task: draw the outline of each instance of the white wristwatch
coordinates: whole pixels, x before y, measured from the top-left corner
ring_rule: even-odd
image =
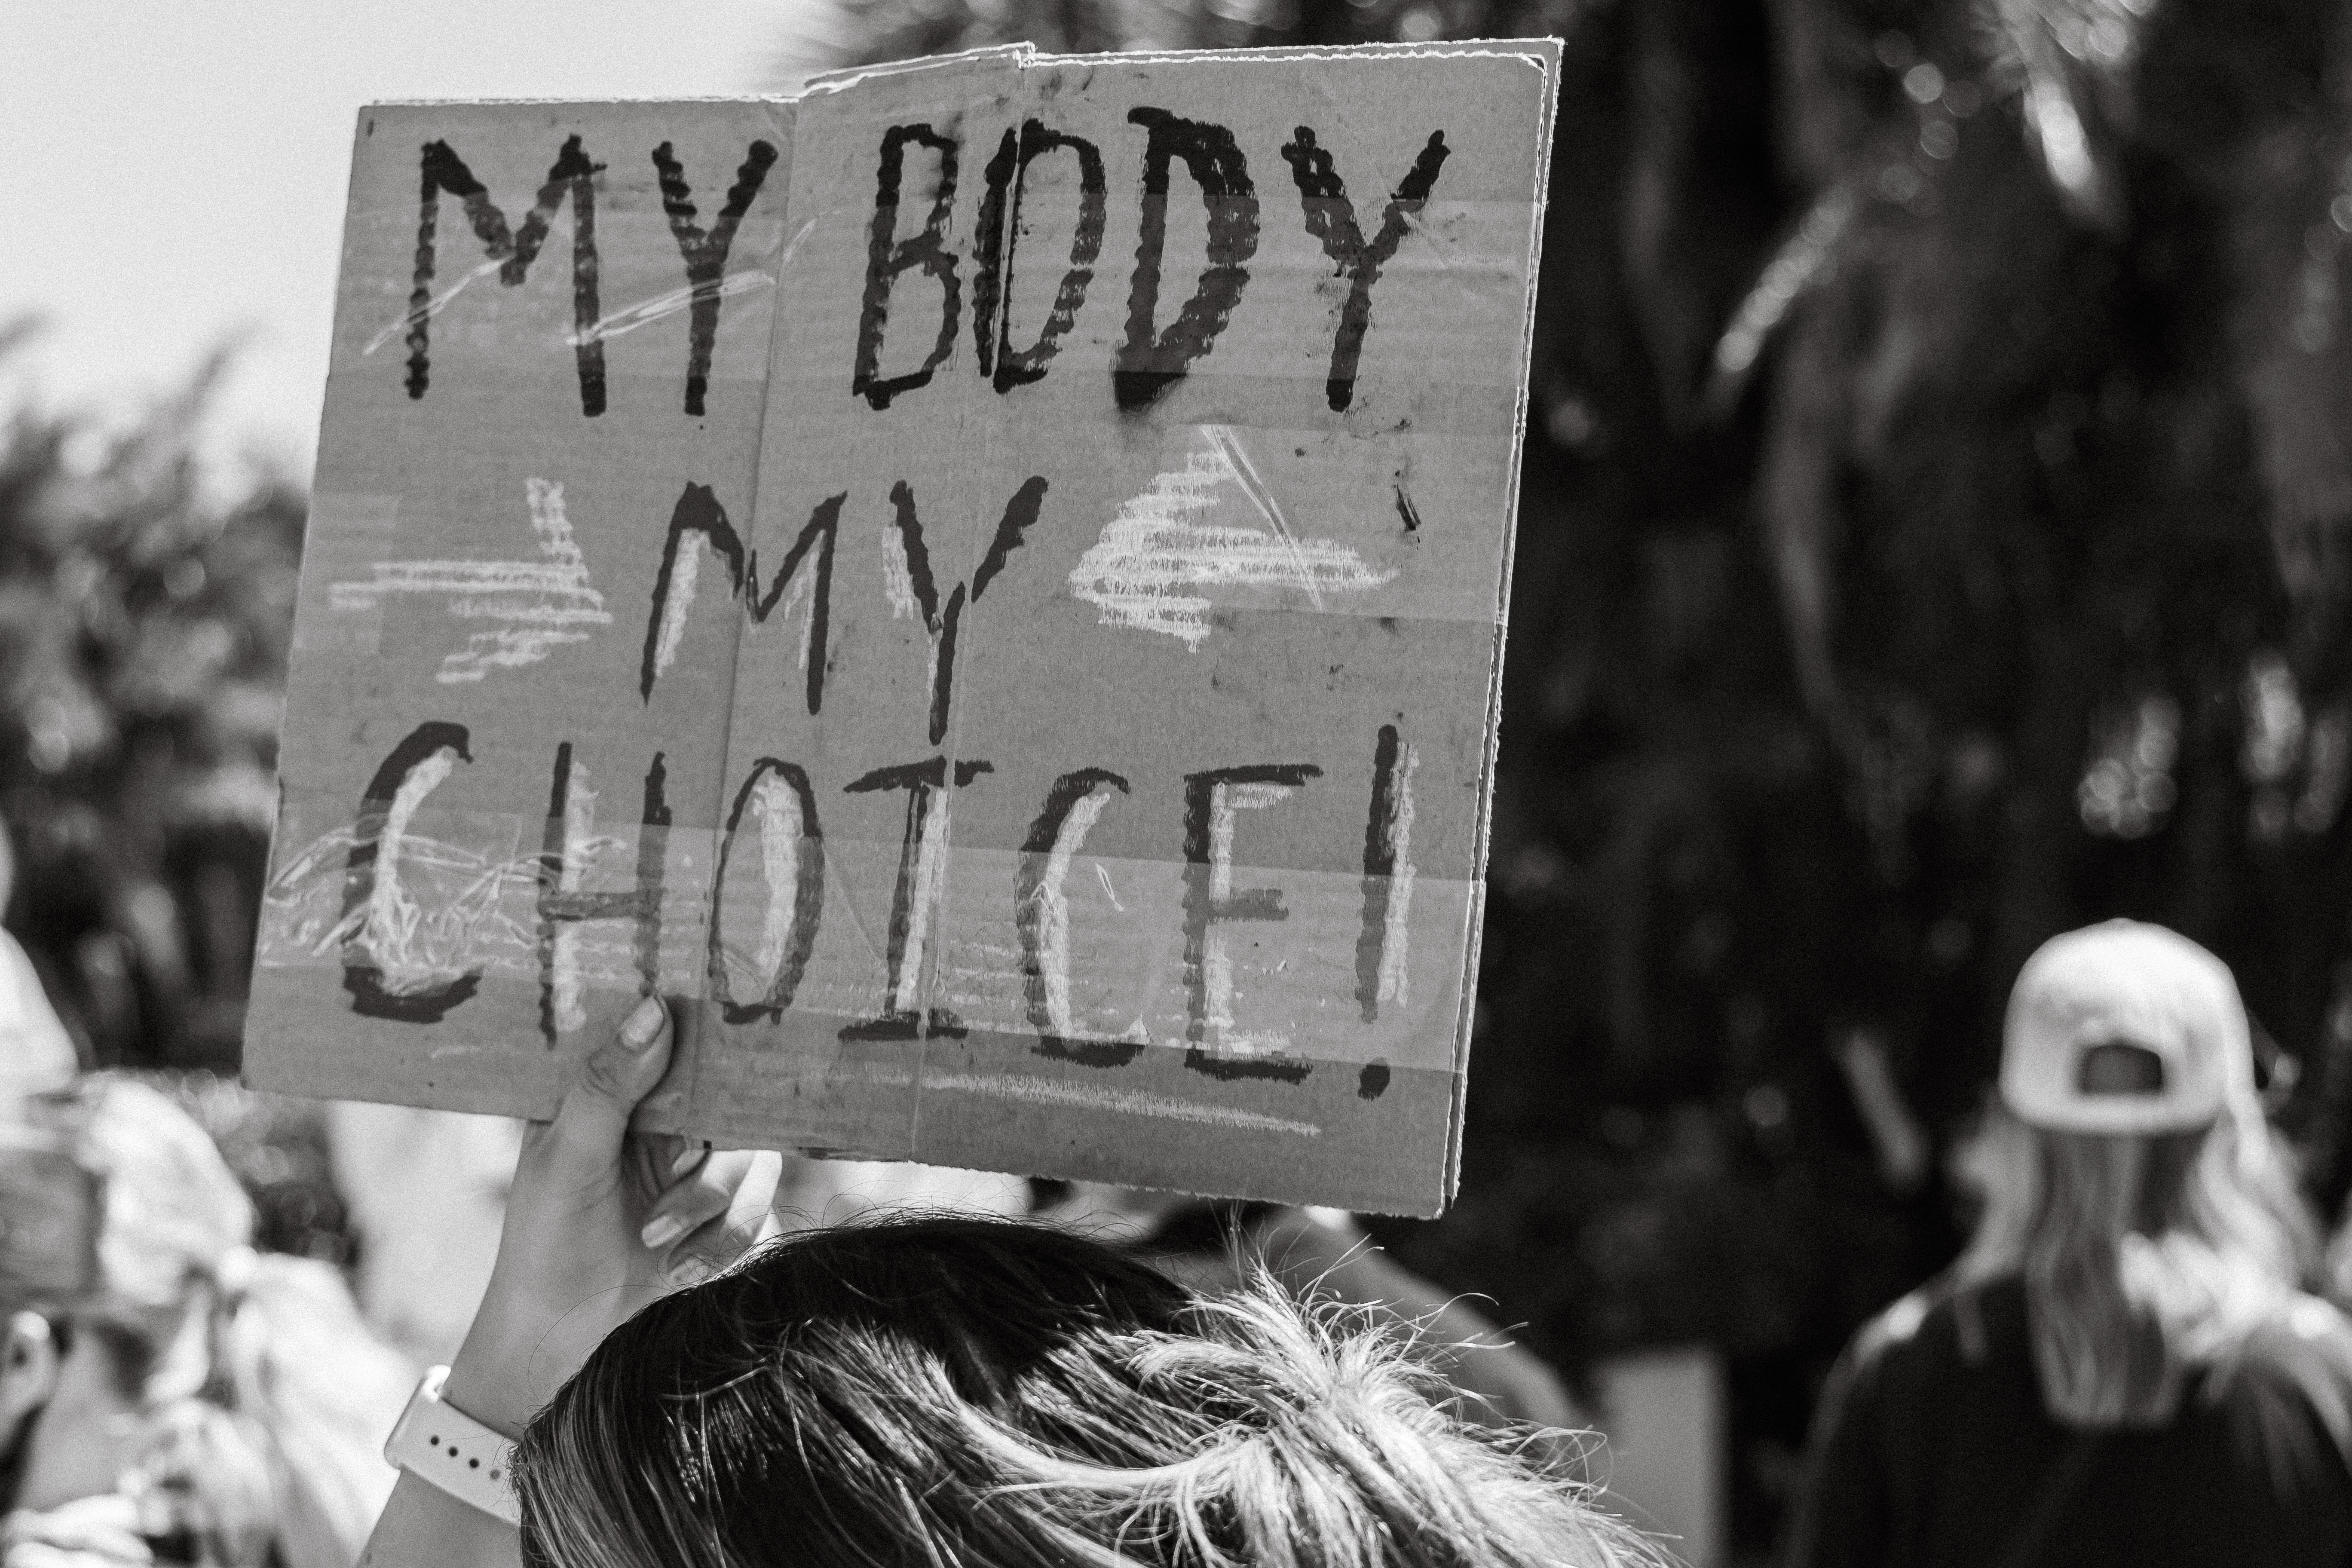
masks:
[[[516,1526],[520,1523],[520,1506],[512,1487],[511,1464],[514,1445],[500,1434],[455,1409],[440,1398],[450,1368],[437,1365],[426,1371],[387,1440],[383,1451],[387,1461],[474,1508]]]

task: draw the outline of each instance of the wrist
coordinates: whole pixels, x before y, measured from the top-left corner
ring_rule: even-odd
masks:
[[[550,1311],[516,1300],[501,1290],[495,1278],[452,1363],[444,1397],[476,1420],[515,1437],[586,1359],[611,1326],[604,1313],[593,1310]]]
[[[384,1458],[402,1471],[473,1510],[512,1528],[521,1521],[512,1475],[515,1444],[511,1436],[486,1426],[445,1397],[449,1368],[428,1369],[385,1442]]]
[[[509,1345],[478,1318],[454,1358],[441,1394],[445,1403],[510,1439],[517,1439],[541,1401],[533,1398],[520,1373],[529,1356],[527,1345]]]

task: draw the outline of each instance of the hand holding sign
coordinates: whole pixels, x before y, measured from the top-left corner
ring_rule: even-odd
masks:
[[[526,1130],[493,1278],[450,1374],[449,1396],[476,1418],[512,1436],[539,1409],[608,1331],[667,1290],[697,1282],[731,1263],[764,1236],[782,1163],[775,1153],[721,1152],[673,1138],[632,1136],[626,1130],[633,1109],[660,1080],[670,1062],[673,1030],[663,1005],[647,997],[610,1041],[586,1058],[555,1119]]]

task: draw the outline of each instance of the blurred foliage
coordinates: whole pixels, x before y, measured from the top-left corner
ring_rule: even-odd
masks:
[[[18,866],[7,915],[90,1065],[234,1067],[275,791],[271,773],[305,510],[299,494],[261,478],[241,484],[198,462],[194,443],[218,361],[184,391],[126,428],[84,415],[15,407],[0,437],[0,798]],[[0,354],[34,329],[0,327]]]
[[[1819,1371],[1861,1318],[1948,1258],[1965,1217],[1941,1166],[1990,1079],[2006,989],[2027,952],[2055,931],[2117,913],[2165,921],[2223,953],[2263,1029],[2271,1096],[2331,1211],[2352,1178],[2352,833],[2344,806],[2352,741],[2352,330],[2342,307],[2352,223],[2352,8],[2308,0],[837,0],[802,52],[840,65],[1025,38],[1049,48],[1262,46],[1554,33],[1567,45],[1540,291],[1464,1191],[1445,1220],[1381,1233],[1447,1286],[1482,1290],[1570,1363],[1650,1343],[1710,1341],[1732,1358],[1736,1535],[1750,1553],[1768,1543]]]

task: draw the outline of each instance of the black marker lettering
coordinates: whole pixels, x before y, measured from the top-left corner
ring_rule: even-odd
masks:
[[[1195,773],[1185,775],[1185,932],[1184,970],[1188,999],[1186,1067],[1223,1080],[1255,1077],[1299,1082],[1309,1069],[1307,1063],[1278,1055],[1228,1054],[1205,1048],[1212,1024],[1223,1048],[1240,1045],[1232,1013],[1231,967],[1217,924],[1234,921],[1284,921],[1288,917],[1279,889],[1265,888],[1234,890],[1232,887],[1234,823],[1238,811],[1273,805],[1321,772],[1312,764],[1257,764]]]
[[[1040,1035],[1035,1054],[1097,1067],[1123,1066],[1143,1048],[1144,1041],[1076,1038],[1069,996],[1069,910],[1064,885],[1070,861],[1113,794],[1129,792],[1127,779],[1101,768],[1086,768],[1061,774],[1050,789],[1044,809],[1030,826],[1016,879],[1014,910],[1021,943],[1028,1019]]]
[[[737,228],[778,155],[775,147],[763,141],[752,141],[719,215],[707,234],[694,223],[697,213],[682,166],[673,156],[671,143],[665,142],[652,152],[669,226],[683,258],[691,290],[688,366],[685,384],[684,413],[702,416],[719,317],[724,268]]]
[[[640,699],[648,701],[655,683],[671,667],[680,647],[696,596],[701,549],[707,548],[727,565],[731,591],[740,596],[753,623],[761,625],[782,602],[786,587],[805,559],[814,563],[801,656],[809,714],[821,711],[827,647],[830,584],[840,514],[847,492],[838,493],[817,503],[763,595],[760,591],[757,551],[748,552],[710,487],[688,483],[675,507],[655,582],[640,672]]]
[[[1130,287],[1127,339],[1114,359],[1113,382],[1117,406],[1130,414],[1148,406],[1185,374],[1189,362],[1207,353],[1237,305],[1250,276],[1244,266],[1255,254],[1259,236],[1259,208],[1244,157],[1228,128],[1183,119],[1156,108],[1139,107],[1129,110],[1129,121],[1148,130],[1137,262]],[[1164,334],[1154,336],[1165,237],[1171,160],[1181,156],[1199,187],[1206,208],[1207,261],[1194,293]]]
[[[926,384],[951,350],[960,315],[960,284],[955,256],[944,247],[944,236],[952,211],[957,178],[957,142],[935,133],[927,123],[891,127],[881,142],[876,204],[869,234],[869,258],[856,345],[852,390],[877,409],[887,408],[897,394]],[[880,359],[893,285],[901,273],[916,267],[940,282],[943,297],[942,321],[933,347],[919,371],[886,380],[880,374]],[[905,146],[910,141],[939,153],[939,180],[931,209],[920,233],[903,241],[895,240]]]
[[[803,769],[772,757],[759,758],[732,804],[719,852],[709,945],[709,983],[726,1023],[777,1022],[792,1003],[814,948],[823,912],[824,868],[822,837],[812,785]],[[761,854],[758,860],[765,890],[759,943],[751,960],[753,973],[768,978],[758,1002],[739,1002],[727,964],[729,951],[724,936],[727,879],[741,823],[748,809],[758,815]]]
[[[1019,133],[1008,128],[983,171],[983,188],[974,239],[973,331],[977,367],[986,376],[994,369],[994,346],[1000,318],[1006,302],[1005,277],[1009,268],[1005,239],[1008,210],[1015,205],[1011,189],[1021,167]]]
[[[1370,294],[1382,266],[1392,258],[1409,228],[1411,220],[1425,205],[1449,152],[1442,132],[1433,132],[1387,205],[1378,235],[1367,245],[1361,234],[1353,205],[1329,153],[1318,145],[1313,130],[1300,125],[1280,153],[1291,166],[1303,205],[1306,226],[1349,284],[1335,337],[1327,391],[1330,409],[1344,412],[1352,401],[1361,347],[1370,321]],[[1400,490],[1400,510],[1408,508]]]
[[[543,1040],[551,1048],[562,1036],[584,1027],[587,971],[580,951],[580,923],[625,920],[634,925],[634,947],[641,995],[658,991],[658,966],[667,837],[673,817],[666,801],[666,755],[656,752],[645,779],[634,886],[623,890],[583,891],[580,887],[591,858],[595,798],[584,766],[575,765],[571,742],[558,745],[540,864],[537,905],[541,992],[540,1023]]]
[[[958,627],[968,591],[959,583],[942,604],[939,595],[910,487],[901,480],[893,486],[891,496],[906,584],[930,636],[931,694],[928,724],[929,742],[938,745],[947,733]],[[969,600],[976,605],[1038,517],[1048,482],[1040,476],[1026,480],[1007,503],[992,542],[969,585]]]
[[[399,918],[407,900],[399,885],[399,855],[411,821],[424,800],[461,762],[471,763],[467,728],[454,723],[430,721],[418,726],[386,755],[363,794],[347,860],[341,922],[347,927],[364,910],[364,916],[342,943],[343,988],[352,995],[352,1011],[365,1016],[414,1024],[433,1024],[477,993],[482,972],[476,969],[436,984],[413,974],[415,965],[401,963],[402,981],[388,985],[383,975],[387,947],[398,960],[407,921]]]
[[[942,887],[950,820],[947,759],[938,756],[924,762],[875,770],[845,787],[850,794],[904,789],[908,794],[907,817],[887,944],[885,1006],[881,1017],[852,1024],[839,1031],[842,1040],[894,1040],[932,1037],[962,1037],[966,1030],[961,1019],[945,1008],[923,1008],[929,925]],[[960,789],[993,767],[985,761],[957,761],[953,772],[954,785]]]
[[[986,170],[987,184],[981,209],[976,242],[973,331],[979,367],[1000,394],[1043,378],[1063,335],[1071,326],[1091,283],[1106,223],[1107,179],[1100,152],[1091,142],[1050,130],[1030,118],[1016,134],[1009,129]],[[1068,260],[1050,313],[1034,345],[1016,351],[1010,340],[1012,257],[1018,241],[1021,200],[1029,164],[1040,154],[1067,147],[1079,163],[1079,210]],[[998,358],[996,339],[1003,334],[1002,357]]]
[[[1413,747],[1402,742],[1394,725],[1382,725],[1378,732],[1363,858],[1361,925],[1356,950],[1357,997],[1363,1023],[1376,1023],[1381,1002],[1405,1002],[1408,917],[1414,871],[1409,858],[1413,810],[1412,778],[1417,761]]]
[[[569,193],[573,218],[573,285],[575,355],[583,416],[599,416],[606,407],[604,346],[598,332],[598,256],[595,240],[593,177],[604,166],[590,163],[576,134],[565,141],[531,209],[519,228],[510,229],[503,212],[489,200],[487,191],[446,142],[434,142],[423,147],[420,210],[406,342],[409,351],[406,388],[412,399],[422,399],[429,382],[429,322],[434,310],[438,195],[444,192],[460,197],[473,230],[491,259],[501,261],[500,282],[509,288],[522,283],[549,231],[555,210]]]

